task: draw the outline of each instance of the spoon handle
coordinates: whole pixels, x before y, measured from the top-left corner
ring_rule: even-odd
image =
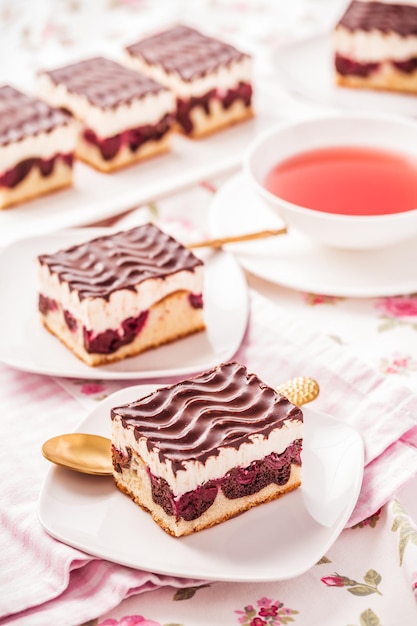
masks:
[[[315,379],[307,377],[295,377],[283,383],[276,388],[278,392],[288,398],[288,400],[297,406],[302,406],[302,405],[312,401],[319,395],[320,388],[318,383]]]
[[[189,244],[185,247],[190,248],[194,248],[209,247],[218,248],[225,244],[240,242],[286,234],[288,229],[284,227],[279,229],[270,229],[239,235],[205,240]]]

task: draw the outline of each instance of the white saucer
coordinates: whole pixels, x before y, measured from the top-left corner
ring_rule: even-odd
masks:
[[[305,292],[332,296],[353,297],[379,297],[413,293],[417,291],[417,240],[413,239],[381,250],[359,251],[348,251],[322,246],[293,229],[287,235],[237,244],[228,244],[227,249],[234,253],[242,266],[255,275],[277,284]],[[243,172],[235,175],[219,189],[212,201],[209,218],[212,237],[219,237],[283,226],[282,220],[254,193]]]
[[[358,432],[346,424],[304,407],[303,483],[300,488],[275,501],[257,507],[229,521],[187,537],[175,538],[167,534],[138,506],[116,488],[111,477],[104,478],[81,474],[59,467],[51,467],[40,494],[38,510],[40,521],[47,532],[60,541],[96,556],[131,567],[164,574],[208,580],[239,581],[270,581],[288,579],[306,572],[324,555],[342,531],[357,501],[363,477],[363,444]],[[78,427],[76,431],[94,433],[110,437],[110,408],[139,398],[156,387],[138,386],[124,389],[101,401]]]
[[[334,81],[333,68],[333,58],[330,34],[325,33],[275,48],[273,59],[273,64],[279,75],[289,89],[300,95],[327,106],[336,106],[337,108],[354,110],[363,112],[367,110],[411,116],[417,116],[417,100],[415,96],[405,94],[384,92],[375,90],[355,89],[337,86]]]
[[[83,379],[144,379],[182,375],[205,370],[231,358],[239,348],[245,332],[249,313],[248,292],[245,277],[238,263],[231,254],[225,252],[213,253],[205,262],[206,270],[204,292],[206,331],[185,338],[134,357],[104,366],[90,367],[76,357],[43,327],[39,319],[37,307],[37,283],[35,271],[35,259],[38,254],[47,253],[109,233],[108,229],[75,229],[19,241],[12,244],[0,254],[0,291],[4,296],[7,306],[3,306],[0,330],[0,361],[21,370],[50,375]]]

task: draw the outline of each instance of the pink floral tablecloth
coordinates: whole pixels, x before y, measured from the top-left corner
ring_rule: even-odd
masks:
[[[297,626],[415,626],[417,622],[417,431],[417,399],[417,293],[387,298],[339,298],[288,289],[247,273],[251,297],[252,334],[247,335],[238,356],[272,382],[278,362],[283,378],[304,373],[320,374],[321,387],[328,392],[317,400],[317,408],[340,411],[340,418],[345,419],[340,401],[350,389],[364,403],[368,388],[371,411],[376,409],[375,391],[392,404],[393,416],[397,416],[396,397],[405,397],[408,408],[404,422],[387,419],[387,430],[363,415],[349,416],[359,428],[364,425],[368,460],[365,476],[369,491],[363,490],[355,514],[336,542],[308,572],[292,580],[266,583],[219,583],[160,577],[95,559],[48,537],[37,519],[37,499],[49,465],[40,454],[43,440],[58,433],[71,431],[99,400],[128,383],[118,381],[57,379],[18,371],[0,364],[0,397],[3,415],[0,419],[2,484],[0,490],[0,624],[22,626],[80,626],[82,622],[97,626],[204,626],[242,624],[248,626],[274,626],[293,623]],[[0,0],[0,82],[17,80],[31,87],[34,69],[52,59],[57,63],[76,51],[81,56],[104,50],[165,22],[184,19],[239,40],[256,53],[257,69],[267,80],[274,80],[271,50],[278,44],[327,29],[346,2],[333,0],[253,1],[211,0],[162,0],[152,3],[141,0],[19,0]],[[179,232],[206,232],[210,202],[227,177],[219,176],[140,209],[115,222],[126,226],[151,218]],[[283,117],[294,112],[320,109],[318,105],[300,100],[277,84]],[[305,341],[312,368],[309,372],[299,371],[308,362],[292,357],[291,341]],[[256,333],[269,326],[263,342]],[[334,362],[320,358],[328,351]]]

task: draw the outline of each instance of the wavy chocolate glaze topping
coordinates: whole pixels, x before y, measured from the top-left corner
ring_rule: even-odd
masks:
[[[71,291],[77,291],[81,300],[90,297],[99,297],[107,300],[114,291],[122,289],[135,290],[135,286],[148,279],[163,278],[182,270],[192,271],[204,263],[188,249],[154,225],[149,223],[132,229],[97,238],[55,253],[40,255],[37,260],[43,265],[47,265],[50,272],[58,275],[60,282],[67,282]]]
[[[218,455],[220,446],[238,449],[243,443],[248,442],[255,433],[267,437],[272,430],[283,426],[286,420],[303,421],[302,411],[262,381],[254,374],[250,374],[242,364],[233,362],[223,364],[207,372],[174,385],[164,387],[137,401],[111,410],[111,419],[120,416],[124,426],[133,425],[136,439],[146,437],[149,450],[158,450],[160,460],[170,459],[174,473],[182,468],[186,460],[197,460],[204,463],[208,457]]]
[[[103,109],[115,108],[120,105],[128,104],[135,100],[141,99],[147,95],[165,91],[165,87],[148,77],[127,68],[109,59],[102,57],[95,57],[57,69],[40,72],[46,74],[56,85],[63,84],[69,92],[84,96],[93,105]]]
[[[352,31],[359,30],[367,31],[374,30],[378,30],[384,33],[394,32],[401,36],[417,35],[417,6],[402,4],[390,4],[379,2],[362,2],[358,0],[353,0],[339,21],[339,24]]]
[[[191,81],[215,70],[220,66],[224,66],[248,56],[231,45],[212,37],[207,36],[192,28],[183,25],[179,25],[139,41],[127,47],[126,51],[132,56],[138,56],[151,65],[160,65],[167,72],[177,72],[184,81]]]
[[[21,140],[26,137],[33,136],[50,131],[59,126],[65,125],[71,119],[69,115],[57,109],[53,108],[44,102],[36,98],[27,95],[8,85],[0,86],[0,146],[4,146]]]

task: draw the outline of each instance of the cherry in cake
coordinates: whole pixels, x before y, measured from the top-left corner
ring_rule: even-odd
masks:
[[[107,172],[115,170],[137,161],[169,151],[171,131],[175,115],[175,99],[170,90],[148,77],[104,57],[95,57],[60,68],[39,73],[39,92],[44,99],[51,104],[68,110],[82,123],[82,129],[77,146],[76,156],[101,171]]]
[[[229,362],[189,379],[163,387],[138,400],[111,410],[113,473],[117,487],[152,516],[155,522],[168,533],[177,537],[199,531],[222,522],[253,507],[277,498],[297,488],[301,483],[301,457],[303,438],[303,412],[239,363]]]
[[[38,257],[38,307],[41,320],[47,329],[58,338],[78,357],[88,365],[95,366],[121,360],[204,329],[203,298],[204,264],[188,249],[154,225],[149,223],[132,229],[93,239],[52,254],[43,254]]]
[[[73,158],[78,132],[78,125],[70,116],[38,99],[24,93],[9,85],[2,85],[0,89],[0,210],[5,208],[63,187],[71,186],[73,181]]]
[[[253,116],[252,95],[251,58],[249,54],[242,52],[233,46],[216,38],[208,36],[188,26],[178,25],[140,40],[125,48],[125,61],[128,66],[149,76],[168,87],[175,93],[177,106],[177,125],[182,132],[189,136],[200,137],[249,118]]]

